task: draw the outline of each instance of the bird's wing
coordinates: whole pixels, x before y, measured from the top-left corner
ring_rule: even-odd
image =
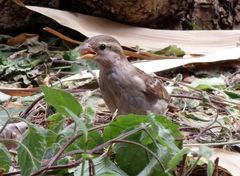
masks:
[[[141,76],[144,81],[146,86],[144,90],[144,94],[149,97],[156,98],[156,97],[160,99],[165,99],[168,103],[170,99],[170,97],[167,91],[163,85],[163,83],[159,79],[152,77],[141,70],[137,68],[137,72],[139,72]]]

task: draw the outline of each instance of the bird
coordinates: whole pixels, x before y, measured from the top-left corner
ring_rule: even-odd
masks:
[[[105,35],[98,35],[87,39],[79,46],[80,59],[90,59],[94,60],[98,63],[100,72],[99,73],[99,87],[103,98],[106,104],[112,113],[117,112],[117,115],[135,114],[140,115],[145,115],[151,113],[158,115],[164,115],[168,108],[170,97],[162,82],[159,79],[148,74],[131,64],[128,60],[120,43],[116,39],[111,36]]]

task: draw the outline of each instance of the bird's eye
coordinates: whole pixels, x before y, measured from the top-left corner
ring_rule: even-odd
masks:
[[[104,50],[106,47],[106,45],[104,44],[102,44],[98,47],[102,50]]]

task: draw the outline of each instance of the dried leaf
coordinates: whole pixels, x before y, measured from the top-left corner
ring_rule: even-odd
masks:
[[[89,37],[91,37],[100,34],[105,34],[110,35],[117,38],[120,42],[122,44],[130,47],[134,47],[138,45],[145,48],[158,49],[164,48],[170,45],[176,45],[188,53],[207,54],[229,48],[235,48],[239,39],[240,32],[239,30],[223,31],[219,30],[203,31],[183,31],[161,30],[149,29],[141,27],[137,27],[119,23],[115,22],[102,18],[85,15],[79,13],[75,13],[59,10],[48,8],[32,6],[25,6],[29,9],[38,12],[55,20],[62,25],[66,26],[79,32]]]
[[[21,34],[20,34],[7,40],[7,44],[11,46],[21,45],[22,44],[26,42],[30,42],[34,41],[34,42],[38,41],[39,36],[37,34],[33,34],[23,33]]]
[[[8,95],[13,96],[29,96],[35,93],[41,92],[40,91],[40,89],[38,88],[12,88],[4,87],[0,87],[0,91]]]
[[[228,60],[234,60],[240,58],[240,47],[236,47],[238,48],[235,48],[224,50],[204,56],[192,59],[174,59],[157,60],[134,63],[135,66],[144,71],[147,73],[150,73],[162,71],[177,67],[184,65],[192,64],[197,63],[208,63],[221,61]],[[74,75],[64,79],[61,81],[67,81],[71,80],[93,78],[92,74],[91,74],[86,71],[84,71],[79,74]],[[98,75],[99,71],[97,70],[92,71],[97,75]]]

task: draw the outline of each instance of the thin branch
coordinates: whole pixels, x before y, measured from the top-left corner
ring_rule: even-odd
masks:
[[[177,175],[181,175],[179,176],[183,175],[184,171],[185,171],[185,167],[187,156],[187,155],[186,153],[183,157],[182,164],[180,168],[179,174]]]
[[[169,96],[179,98],[183,98],[194,99],[202,101],[204,100],[204,98],[196,96],[182,95],[176,94],[172,94]],[[231,103],[230,102],[226,102],[228,103],[218,100],[220,101],[216,100],[215,100],[211,98],[209,99],[214,103],[221,104],[227,106],[231,105]],[[240,106],[239,104],[238,106]]]
[[[237,140],[235,141],[222,142],[218,143],[202,143],[188,144],[183,144],[184,147],[193,147],[204,146],[209,146],[209,147],[213,146],[211,147],[216,146],[231,145],[240,144],[240,140]]]
[[[218,117],[218,110],[217,113],[213,116],[215,116],[214,120],[210,123],[209,122],[209,126],[208,124],[204,129],[200,131],[193,141],[195,142],[198,141],[198,140],[203,133],[204,133],[217,121]]]
[[[39,97],[32,102],[30,106],[28,106],[26,110],[21,114],[20,113],[20,118],[26,118],[26,117],[34,106],[42,99],[45,97],[43,95]]]
[[[220,104],[227,105],[231,104],[236,106],[239,110],[240,107],[240,104],[238,103],[229,101],[225,99],[223,99],[214,95],[212,95],[206,92],[209,96],[212,102],[218,103]],[[160,76],[155,76],[158,78],[162,80],[172,82],[176,84],[181,85],[188,88],[200,93],[204,92],[203,91],[196,88],[190,86],[184,83],[177,81],[164,77]],[[187,98],[189,97],[184,97]],[[201,98],[200,100],[202,100]],[[217,99],[219,100],[216,100]],[[226,102],[228,103],[225,103]]]
[[[81,168],[81,172],[80,176],[83,176],[84,174],[84,170],[86,162],[86,161],[87,160],[83,159]]]
[[[95,176],[95,168],[94,163],[92,159],[89,159],[89,176]]]
[[[72,152],[65,153],[61,155],[63,157],[68,156],[72,156],[77,154],[81,154],[85,152],[85,150],[79,149],[78,150],[70,151]]]
[[[147,133],[147,134],[152,140],[155,146],[157,147],[157,142],[156,141],[147,129],[143,129],[144,132]]]
[[[7,126],[10,121],[11,121],[11,117],[9,113],[5,107],[1,106],[0,105],[0,109],[1,107],[6,113],[8,117],[8,119],[3,126],[0,131],[0,135],[2,133]]]
[[[223,130],[223,128],[227,130],[228,130],[229,134],[229,138],[231,141],[232,138],[230,129],[227,128],[227,127],[220,125],[218,126],[212,126],[208,128],[207,128],[205,132],[208,131],[212,132],[216,137],[217,138],[218,137],[215,133],[211,131],[211,129],[216,128],[222,128]],[[221,135],[220,133],[219,137]],[[203,141],[203,140],[202,139],[202,141]]]
[[[22,173],[20,172],[22,171],[19,170],[15,171],[7,173],[3,173],[3,176],[7,176],[18,175]]]
[[[219,161],[219,157],[217,157],[214,162],[215,166],[214,170],[212,175],[214,176],[218,176],[219,175],[218,170]]]

